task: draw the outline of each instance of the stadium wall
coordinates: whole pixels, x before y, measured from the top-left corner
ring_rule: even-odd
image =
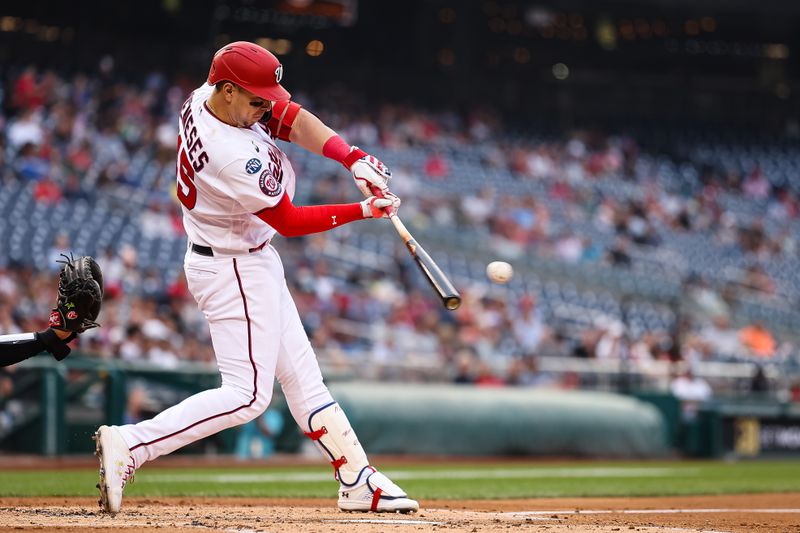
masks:
[[[420,385],[357,383],[337,383],[330,386],[333,394],[344,408],[364,447],[372,453],[399,454],[486,455],[559,455],[620,458],[664,456],[669,450],[669,436],[666,422],[660,411],[652,405],[628,396],[598,392],[462,387],[451,385]]]

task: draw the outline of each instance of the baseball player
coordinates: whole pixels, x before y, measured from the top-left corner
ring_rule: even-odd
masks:
[[[290,100],[290,95],[280,84],[284,68],[272,54],[251,42],[235,42],[220,49],[213,58],[207,82],[192,93],[180,111],[177,171],[177,195],[181,203],[188,244],[184,264],[188,287],[208,321],[222,382],[219,388],[198,393],[147,421],[133,425],[101,426],[95,435],[100,474],[101,508],[115,514],[121,507],[123,488],[142,464],[219,431],[253,420],[265,411],[271,399],[273,380],[278,378],[294,419],[332,464],[340,486],[338,507],[347,511],[418,511],[418,503],[370,464],[348,420],[325,386],[316,358],[285,282],[283,264],[271,242],[276,233],[289,237],[327,231],[357,220],[385,217],[387,208],[398,209],[401,201],[388,190],[389,171],[379,160],[348,144],[310,112]],[[294,205],[295,174],[288,159],[276,143],[278,139],[295,143],[309,151],[336,160],[352,172],[354,180],[366,199],[359,203],[305,206]]]
[[[40,332],[15,334],[0,336],[0,367],[12,365],[45,351],[50,352],[59,362],[67,357],[71,350],[67,343],[87,329],[99,326],[95,321],[102,305],[103,285],[102,271],[92,257],[84,256],[77,259],[67,258],[59,276],[59,286],[57,302],[50,315],[48,329]]]

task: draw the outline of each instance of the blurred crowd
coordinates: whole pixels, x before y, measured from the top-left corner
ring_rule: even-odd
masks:
[[[697,189],[678,191],[665,186],[633,137],[574,132],[562,138],[534,139],[510,135],[501,120],[488,109],[429,112],[407,105],[380,104],[368,114],[351,94],[335,87],[323,95],[296,95],[298,100],[316,111],[351,143],[397,150],[426,147],[429,152],[420,169],[397,166],[393,183],[409,216],[489,235],[492,246],[508,255],[536,254],[570,263],[605,263],[623,268],[634,263],[635,249],[660,247],[664,233],[708,232],[721,245],[754,259],[733,286],[695,278],[687,286],[688,311],[672,328],[633,337],[620,320],[597,321],[592,327],[575,330],[546,317],[535,293],[465,291],[462,308],[450,314],[412,279],[414,265],[398,250],[395,272],[382,272],[337,264],[324,253],[328,235],[278,241],[277,245],[293,266],[287,277],[308,334],[326,364],[343,365],[357,353],[378,364],[437,354],[438,378],[483,385],[578,386],[575,377],[553,377],[537,369],[539,356],[623,359],[645,367],[649,361],[702,361],[726,356],[741,360],[784,361],[795,356],[795,347],[760,323],[733,326],[729,318],[739,290],[778,298],[777,284],[763,266],[769,259],[797,255],[797,239],[790,229],[775,230],[769,219],[797,219],[800,213],[797,195],[789,188],[772,186],[757,164],[747,174],[702,167]],[[49,204],[137,188],[140,174],[131,170],[139,158],[157,167],[158,177],[138,218],[146,231],[179,237],[183,232],[170,174],[174,161],[177,110],[194,85],[153,73],[134,85],[115,77],[113,60],[105,57],[97,74],[66,76],[29,67],[7,78],[0,121],[0,181],[34,183],[37,201]],[[98,259],[105,273],[106,293],[100,328],[81,336],[78,348],[102,358],[141,361],[171,369],[183,361],[211,362],[214,358],[206,325],[187,289],[183,276],[139,268],[136,248],[110,248]],[[42,329],[55,294],[56,272],[36,272],[26,265],[7,264],[0,271],[0,334]],[[458,179],[451,171],[453,153],[475,147],[484,168],[510,171],[519,179],[545,185],[545,196],[509,194],[490,185],[464,195],[431,194],[421,179],[437,182]],[[306,203],[354,201],[354,187],[343,173],[317,177]],[[742,222],[718,201],[724,193],[769,204],[764,218]],[[638,185],[641,193],[634,198],[615,198],[587,185],[610,176]],[[552,220],[555,206],[567,221],[587,223],[612,238],[608,245]],[[70,248],[63,234],[53,243],[52,258]],[[494,364],[500,354],[507,357],[502,365]]]

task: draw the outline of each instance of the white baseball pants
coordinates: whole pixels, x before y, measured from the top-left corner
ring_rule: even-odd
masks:
[[[134,457],[136,466],[227,428],[245,423],[261,415],[270,403],[275,376],[279,380],[293,416],[305,432],[309,414],[317,408],[334,401],[324,383],[313,349],[303,328],[295,305],[286,285],[282,263],[276,250],[270,245],[260,251],[244,255],[207,257],[188,250],[184,265],[189,289],[208,321],[219,370],[222,377],[221,387],[196,394],[149,420],[118,428]]]

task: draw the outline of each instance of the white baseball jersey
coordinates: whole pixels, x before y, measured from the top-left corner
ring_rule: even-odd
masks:
[[[182,205],[184,226],[190,242],[229,252],[245,251],[259,246],[273,237],[277,231],[252,213],[276,206],[285,193],[292,199],[295,192],[295,174],[287,157],[277,146],[266,130],[258,123],[246,129],[228,125],[215,116],[205,102],[215,89],[207,83],[192,93],[182,107],[179,122],[179,135],[177,192]]]

